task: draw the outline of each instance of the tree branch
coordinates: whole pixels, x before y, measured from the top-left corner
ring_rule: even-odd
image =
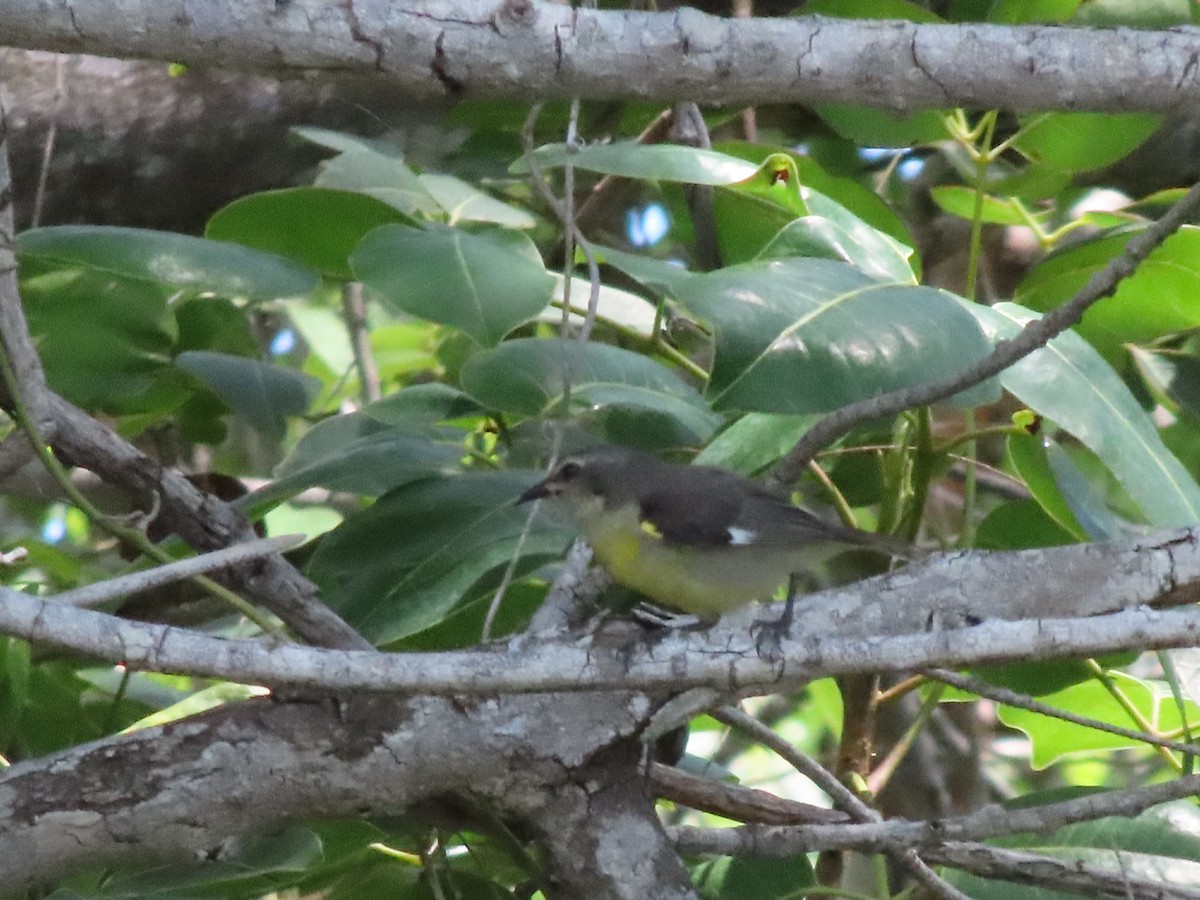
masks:
[[[1192,63],[1200,47],[1200,32],[1190,27],[1161,31],[977,24],[920,25],[906,22],[805,17],[725,19],[686,8],[667,13],[598,10],[527,0],[405,0],[401,2],[297,0],[282,4],[212,6],[209,0],[178,0],[168,5],[122,0],[78,4],[63,0],[7,0],[0,16],[0,27],[9,46],[266,70],[322,70],[377,73],[415,95],[427,97],[506,96],[516,98],[651,99],[664,102],[866,104],[901,113],[916,109],[960,106],[1019,110],[1184,111],[1200,105],[1200,72]]]
[[[428,694],[451,694],[640,688],[676,692],[699,686],[734,692],[772,692],[820,676],[871,671],[905,671],[928,666],[956,667],[1023,659],[1092,656],[1129,648],[1146,649],[1194,645],[1200,638],[1200,608],[1154,611],[1145,604],[1178,602],[1192,595],[1200,576],[1200,550],[1191,531],[1119,545],[1080,545],[1010,554],[958,554],[804,599],[791,636],[781,642],[779,660],[764,660],[758,656],[749,623],[756,609],[741,610],[704,632],[673,634],[640,648],[626,637],[618,647],[602,632],[582,641],[521,642],[515,650],[494,646],[456,652],[396,654],[327,650],[212,637],[169,626],[130,622],[89,610],[74,609],[10,591],[0,592],[0,632],[124,664],[133,669],[211,676],[251,683],[333,689],[363,689]],[[1003,560],[1005,577],[997,578],[993,566]],[[1038,619],[1038,608],[1060,617]],[[1010,590],[1015,582],[1029,587],[1020,593]]]
[[[453,699],[364,696],[283,702],[269,698],[241,703],[167,725],[77,747],[0,772],[0,890],[6,897],[84,869],[147,859],[224,860],[240,835],[269,830],[289,821],[317,818],[399,815],[416,804],[454,798],[458,810],[485,807],[534,827],[551,827],[557,817],[543,818],[549,805],[584,831],[591,790],[623,799],[604,812],[621,810],[630,822],[640,818],[638,855],[657,842],[674,866],[674,879],[652,866],[633,879],[615,845],[600,843],[569,862],[551,853],[549,878],[566,884],[591,875],[600,898],[692,896],[679,890],[680,864],[637,785],[629,751],[608,758],[607,770],[585,763],[600,750],[626,742],[646,701],[627,694],[590,695],[561,702],[536,694],[466,705]],[[622,879],[645,893],[623,894],[612,884]],[[618,845],[622,829],[607,822]],[[612,787],[615,771],[625,787]],[[569,842],[578,853],[587,841]],[[578,783],[568,775],[582,769]]]

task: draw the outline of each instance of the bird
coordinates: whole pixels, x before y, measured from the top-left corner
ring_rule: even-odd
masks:
[[[634,590],[655,602],[712,622],[731,609],[769,598],[782,583],[789,582],[789,614],[794,596],[793,576],[807,571],[842,550],[858,546],[905,559],[920,558],[921,550],[899,539],[826,522],[738,474],[716,467],[673,464],[628,448],[605,445],[566,457],[548,476],[525,491],[518,499],[519,503],[551,497],[566,502],[591,547],[595,558],[618,584]]]

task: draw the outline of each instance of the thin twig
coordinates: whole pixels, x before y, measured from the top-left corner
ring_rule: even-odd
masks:
[[[1078,322],[1088,308],[1109,295],[1161,244],[1200,209],[1200,183],[1197,183],[1159,219],[1129,241],[1123,253],[1110,261],[1088,281],[1072,299],[1037,319],[1031,320],[1015,338],[1000,341],[988,356],[957,374],[931,382],[893,391],[850,404],[824,417],[807,432],[772,472],[770,479],[778,485],[790,485],[797,480],[816,453],[860,423],[892,415],[912,407],[926,405],[948,398],[977,385],[1015,364]]]
[[[276,537],[259,539],[142,571],[132,573],[56,594],[48,598],[53,602],[84,608],[98,605],[108,600],[158,588],[191,577],[196,574],[236,564],[246,560],[284,551],[299,545],[306,539],[303,535],[284,535]]]
[[[651,764],[649,772],[651,786],[656,796],[698,810],[718,815],[738,821],[766,824],[793,824],[807,822],[834,824],[850,820],[847,813],[779,797],[769,792],[690,774],[673,767],[656,762]]]
[[[1154,734],[1122,727],[1076,714],[1044,704],[1026,695],[989,683],[976,676],[964,675],[939,668],[925,668],[920,670],[925,677],[983,697],[996,702],[1081,726],[1186,754],[1200,755],[1200,746],[1176,741]]]
[[[869,806],[819,763],[769,728],[735,707],[724,707],[712,712],[713,717],[727,725],[747,731],[816,784],[830,796],[836,808],[841,809],[861,823],[874,824],[882,821],[881,813]],[[971,900],[968,896],[944,880],[919,857],[914,849],[902,847],[888,847],[887,852],[933,895],[951,900]]]
[[[55,61],[55,90],[50,113],[50,122],[43,148],[42,158],[40,163],[30,224],[32,228],[38,227],[41,222],[51,161],[52,161],[58,126],[65,94],[65,66],[67,58],[65,54],[59,54]]]
[[[379,372],[370,346],[362,282],[351,281],[343,284],[342,289],[343,314],[349,334],[353,354],[360,381],[360,395],[364,406],[381,398],[381,388]]]

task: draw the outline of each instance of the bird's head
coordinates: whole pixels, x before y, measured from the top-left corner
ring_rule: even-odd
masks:
[[[643,470],[649,458],[637,452],[615,447],[604,447],[567,457],[543,480],[532,486],[521,495],[518,503],[545,498],[557,498],[566,501],[579,515],[620,504],[633,498],[633,486],[637,473]]]

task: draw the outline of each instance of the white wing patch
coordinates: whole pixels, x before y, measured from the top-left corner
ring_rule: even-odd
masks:
[[[758,533],[752,530],[736,527],[731,527],[727,529],[730,545],[741,546],[751,545],[757,541]]]

